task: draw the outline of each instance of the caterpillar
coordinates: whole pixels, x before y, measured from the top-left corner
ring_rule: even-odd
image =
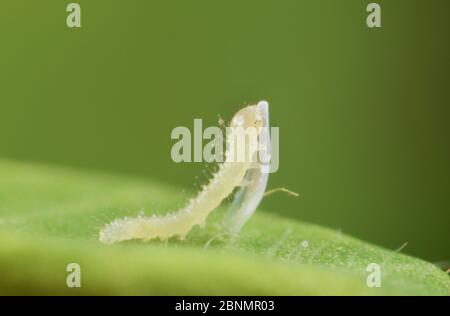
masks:
[[[240,187],[233,200],[223,223],[223,228],[227,234],[237,235],[242,227],[252,215],[263,197],[269,176],[268,165],[251,159],[244,159],[240,161],[235,161],[236,140],[243,129],[254,128],[257,132],[256,138],[250,138],[246,146],[263,150],[265,155],[270,157],[270,145],[268,105],[267,101],[261,101],[257,104],[244,107],[234,115],[227,131],[227,148],[225,154],[225,159],[207,185],[202,188],[197,197],[190,199],[185,207],[173,213],[162,216],[139,216],[132,218],[127,217],[115,220],[100,230],[99,237],[100,242],[108,244],[135,239],[146,241],[158,238],[163,241],[175,236],[183,240],[194,226],[204,224],[209,214],[218,207],[225,198],[232,194],[236,187]]]

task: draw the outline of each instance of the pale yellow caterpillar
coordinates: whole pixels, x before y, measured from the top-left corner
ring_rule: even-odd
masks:
[[[235,114],[230,124],[231,133],[227,133],[227,149],[225,155],[225,160],[220,166],[207,185],[205,185],[196,198],[191,199],[186,206],[176,212],[163,216],[155,215],[151,217],[142,216],[118,219],[107,225],[100,231],[100,241],[104,243],[113,243],[127,240],[138,239],[146,241],[154,239],[166,240],[175,236],[184,239],[191,229],[196,225],[203,225],[209,214],[220,205],[223,200],[232,193],[235,188],[241,186],[240,190],[236,195],[224,222],[224,228],[228,234],[237,234],[256,209],[264,194],[268,178],[268,166],[256,162],[252,159],[245,159],[237,162],[235,154],[237,134],[244,129],[253,128],[257,131],[257,137],[247,139],[246,146],[259,149],[263,147],[267,156],[270,152],[270,147],[268,105],[267,101],[262,101],[255,105],[246,106]]]

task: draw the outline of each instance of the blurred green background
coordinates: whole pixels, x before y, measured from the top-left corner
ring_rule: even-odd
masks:
[[[171,129],[181,125],[192,127],[194,118],[204,118],[204,125],[216,125],[218,113],[227,119],[244,104],[266,99],[271,103],[271,124],[280,127],[280,170],[271,176],[270,187],[284,186],[301,194],[298,200],[279,193],[266,198],[262,205],[265,210],[330,227],[392,249],[408,242],[404,252],[433,261],[450,260],[449,126],[449,1],[376,1],[382,5],[382,29],[370,29],[365,25],[367,1],[299,0],[190,1],[176,0],[115,0],[79,1],[82,11],[82,29],[69,29],[66,25],[66,5],[71,1],[49,0],[36,1],[4,0],[0,5],[0,157],[89,168],[154,178],[180,186],[180,194],[187,194],[205,180],[203,164],[176,164],[170,159]]]

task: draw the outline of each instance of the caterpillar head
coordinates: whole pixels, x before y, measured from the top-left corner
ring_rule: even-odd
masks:
[[[229,130],[227,127],[227,142],[226,161],[243,162],[251,163],[256,168],[261,165],[259,164],[261,156],[267,156],[270,151],[270,144],[268,140],[269,119],[268,108],[268,103],[265,101],[260,101],[258,104],[245,107],[237,112],[232,119]]]
[[[252,105],[245,107],[237,112],[233,117],[231,122],[230,127],[235,128],[241,127],[245,129],[245,128],[252,127],[259,129],[262,127],[267,126],[268,118],[268,102],[264,101],[260,101],[257,105]]]

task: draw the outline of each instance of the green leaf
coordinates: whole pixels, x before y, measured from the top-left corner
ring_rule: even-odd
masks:
[[[450,295],[450,280],[448,275],[430,263],[369,244],[332,230],[283,218],[258,209],[236,241],[220,237],[218,227],[224,210],[215,211],[210,217],[205,228],[195,227],[185,241],[171,240],[167,243],[155,241],[147,243],[137,241],[105,246],[98,241],[98,232],[103,225],[118,217],[162,213],[179,208],[190,196],[181,190],[148,180],[114,176],[90,172],[4,161],[0,161],[0,294],[121,294],[172,295],[329,295]],[[66,266],[73,262],[81,265],[81,288],[67,288],[66,283]],[[369,263],[381,264],[382,287],[370,289],[366,284]]]

